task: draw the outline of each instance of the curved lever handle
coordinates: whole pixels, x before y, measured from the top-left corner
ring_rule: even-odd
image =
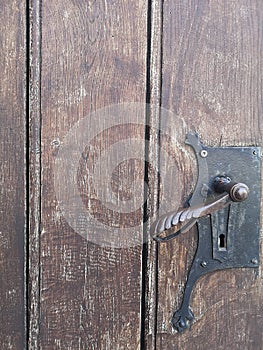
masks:
[[[260,185],[261,173],[260,148],[242,147],[209,147],[202,144],[196,133],[188,133],[186,143],[192,147],[196,156],[198,171],[198,177],[192,197],[188,202],[190,207],[171,212],[161,217],[152,225],[151,230],[155,240],[161,242],[166,242],[187,231],[196,223],[197,229],[197,248],[188,274],[180,307],[174,313],[171,321],[173,326],[178,332],[182,332],[193,324],[194,315],[190,307],[191,296],[195,284],[200,277],[210,272],[238,267],[254,268],[259,266],[259,232],[261,189]],[[226,174],[226,170],[232,178],[239,177],[241,172],[245,183],[234,183]],[[239,205],[234,205],[235,202],[245,201],[248,196],[248,201]],[[248,245],[247,231],[251,231]],[[249,194],[249,187],[254,189]]]
[[[238,183],[231,181],[230,177],[221,176],[217,176],[214,180],[213,185],[215,192],[220,193],[228,192],[222,196],[218,197],[212,202],[200,207],[196,206],[185,209],[178,212],[171,212],[163,216],[156,221],[152,228],[154,235],[154,240],[161,242],[165,242],[169,241],[173,239],[180,234],[186,232],[196,223],[197,219],[208,215],[225,207],[233,202],[239,202],[243,201],[248,197],[249,191],[248,186],[242,183]],[[159,236],[159,234],[169,229],[178,225],[182,226],[176,231],[168,236],[163,237]]]

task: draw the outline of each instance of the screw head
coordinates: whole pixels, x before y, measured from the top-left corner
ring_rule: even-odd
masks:
[[[207,267],[207,265],[208,265],[206,261],[202,261],[200,265],[203,267]]]
[[[186,324],[183,320],[181,320],[179,321],[179,325],[181,328],[185,328]]]
[[[257,265],[258,264],[258,260],[255,258],[254,257],[251,261],[251,263],[254,263],[252,264]]]
[[[208,154],[209,153],[205,150],[203,150],[200,152],[200,156],[203,158],[206,158]]]

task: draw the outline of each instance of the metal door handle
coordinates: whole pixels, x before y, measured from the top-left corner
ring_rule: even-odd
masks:
[[[159,242],[166,242],[187,231],[196,223],[198,235],[198,245],[188,276],[184,291],[183,299],[180,308],[173,314],[172,323],[177,332],[181,332],[190,327],[194,320],[194,316],[190,306],[191,293],[196,282],[200,276],[213,271],[237,267],[247,267],[254,268],[259,266],[259,240],[261,189],[261,149],[257,147],[206,147],[199,140],[197,134],[189,133],[185,141],[194,149],[198,166],[198,177],[195,189],[188,203],[189,207],[178,211],[173,211],[159,218],[152,226],[153,238]],[[234,183],[235,179],[243,181]],[[163,235],[168,232],[168,236]]]
[[[221,194],[225,192],[229,194],[218,197],[210,203],[200,206],[190,207],[180,211],[167,214],[158,219],[152,228],[154,234],[153,238],[159,242],[166,242],[171,240],[180,234],[187,232],[196,223],[197,219],[211,214],[216,211],[223,209],[231,203],[236,202],[241,202],[247,199],[249,193],[249,189],[247,185],[243,183],[239,183],[232,181],[229,177],[223,176],[217,176],[213,182],[213,187],[216,193],[220,193]],[[174,232],[167,236],[160,236],[163,232],[177,226],[182,226],[175,232]]]

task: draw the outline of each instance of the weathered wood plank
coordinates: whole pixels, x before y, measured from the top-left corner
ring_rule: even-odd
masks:
[[[149,127],[148,159],[149,164],[154,164],[159,156],[159,134],[160,112],[161,91],[162,77],[161,73],[162,63],[162,0],[153,0],[149,9],[150,15],[148,24],[149,30],[148,34],[149,54],[148,58],[149,62],[149,66],[147,86],[148,92],[148,113],[147,120]],[[156,175],[149,172],[147,180],[149,186],[152,190],[148,193],[148,202],[152,208],[152,214],[147,222],[145,226],[148,236],[148,240],[146,244],[147,256],[147,263],[144,270],[145,278],[145,320],[144,341],[142,349],[155,349],[156,341],[156,316],[158,300],[158,290],[156,282],[156,277],[158,266],[158,245],[150,238],[150,228],[156,218],[159,192],[159,184]]]
[[[26,43],[25,39],[26,27],[26,13],[25,2],[12,0],[7,2],[1,1],[0,6],[0,68],[1,72],[0,93],[0,157],[1,171],[0,186],[1,190],[0,201],[0,341],[2,349],[23,349],[26,338],[26,321],[24,284],[25,284],[24,272],[25,224],[25,184],[26,180],[25,171],[26,113],[25,103],[26,89]]]
[[[40,302],[41,323],[40,328],[40,346],[45,349],[140,349],[141,309],[141,245],[118,249],[99,245],[85,239],[71,228],[63,216],[56,197],[54,182],[54,164],[64,138],[75,123],[100,108],[119,102],[145,102],[147,27],[147,9],[144,1],[131,2],[113,1],[57,1],[49,0],[42,3],[42,61],[41,78],[42,150],[41,235],[40,244],[41,250],[40,263],[41,267]],[[84,159],[80,160],[78,172],[82,194],[87,210],[90,206],[93,213],[100,220],[104,220],[105,213],[91,195],[90,183],[85,180],[90,169],[102,152],[121,138],[144,137],[144,129],[133,127],[104,131],[102,122],[98,119],[90,127],[98,127],[104,132],[93,139],[94,153],[89,153],[89,148],[83,149]],[[129,160],[115,169],[111,189],[120,201],[136,189],[136,181],[143,183],[144,173],[144,164]],[[113,225],[123,225],[122,216],[114,215],[108,218]],[[142,210],[133,219],[139,220],[139,225],[142,235]],[[123,183],[126,177],[128,184]],[[106,171],[102,167],[100,172]]]
[[[28,80],[29,84],[28,88],[29,112],[28,128],[29,142],[28,146],[29,150],[29,162],[28,166],[29,178],[29,194],[28,203],[29,231],[28,244],[29,248],[28,265],[28,312],[29,318],[28,345],[29,349],[39,349],[40,300],[40,251],[41,199],[41,102],[40,104],[41,96],[41,40],[41,2],[38,0],[30,0],[28,3],[28,42],[29,54],[28,61],[29,73]]]
[[[261,1],[249,1],[245,0],[235,1],[168,1],[164,2],[163,15],[163,55],[162,106],[174,112],[176,120],[183,120],[186,130],[197,130],[205,144],[218,145],[221,139],[222,145],[260,145],[262,141],[262,93],[263,5]],[[228,349],[232,348],[261,349],[263,330],[262,267],[258,276],[250,269],[236,269],[219,272],[203,277],[196,285],[191,305],[195,311],[196,321],[191,330],[181,334],[173,333],[170,321],[174,309],[179,307],[187,272],[193,257],[196,244],[196,238],[193,231],[167,244],[160,245],[158,260],[158,301],[156,349]],[[184,188],[182,194],[182,200],[190,193],[194,174],[182,168],[179,175],[184,177]],[[178,134],[183,130],[178,126],[174,129]]]

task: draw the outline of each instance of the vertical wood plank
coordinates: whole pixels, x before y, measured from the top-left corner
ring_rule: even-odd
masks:
[[[29,74],[28,78],[29,84],[28,88],[29,110],[28,132],[29,138],[29,162],[28,166],[29,176],[29,196],[28,200],[29,204],[28,212],[29,222],[29,231],[28,244],[29,248],[28,265],[28,298],[29,332],[28,345],[29,349],[39,349],[40,306],[40,237],[41,215],[41,0],[30,0],[28,3],[28,41],[29,55],[28,60]]]
[[[159,134],[160,114],[161,92],[162,76],[161,72],[162,64],[162,1],[158,0],[153,0],[149,9],[150,13],[149,15],[150,19],[148,26],[149,30],[148,35],[148,43],[150,50],[148,58],[149,62],[148,81],[148,116],[149,133],[148,156],[148,160],[149,164],[154,164],[159,156]],[[147,252],[147,264],[145,267],[146,280],[145,278],[145,303],[146,307],[145,320],[145,331],[143,336],[145,337],[144,348],[151,349],[155,349],[156,343],[156,316],[158,301],[158,291],[156,277],[158,266],[158,245],[150,238],[150,228],[156,218],[158,200],[159,184],[155,177],[149,172],[147,181],[149,186],[153,189],[149,195],[148,201],[153,208],[153,216],[149,218],[146,228],[148,235],[148,241],[146,246]]]
[[[0,187],[0,286],[0,341],[2,349],[24,349],[26,337],[26,321],[24,284],[25,284],[24,272],[25,224],[25,169],[26,113],[25,103],[26,93],[26,13],[25,2],[15,1],[0,2],[0,68],[1,72],[0,93],[0,164],[1,168]]]
[[[196,130],[200,135],[203,142],[209,145],[255,145],[262,145],[262,92],[263,6],[261,1],[244,0],[223,2],[191,0],[187,1],[173,1],[165,0],[163,12],[163,31],[162,106],[174,112],[177,120],[183,120],[187,130]],[[258,274],[249,269],[235,269],[215,273],[201,278],[194,290],[191,306],[195,312],[196,319],[191,331],[180,334],[174,332],[170,322],[173,312],[180,304],[188,269],[193,258],[196,245],[196,234],[192,231],[171,242],[160,246],[158,265],[158,293],[157,338],[156,349],[221,349],[232,348],[261,349],[263,340],[262,336],[263,332],[262,265]],[[191,192],[192,174],[186,171],[182,198]]]
[[[147,9],[144,1],[131,2],[113,1],[57,1],[49,0],[42,3],[41,90],[41,138],[42,144],[41,167],[42,171],[41,186],[40,283],[40,347],[44,349],[140,349],[141,315],[141,269],[142,249],[141,245],[119,249],[100,246],[86,240],[72,229],[63,216],[56,198],[54,183],[54,163],[64,138],[76,122],[98,109],[115,103],[126,102],[145,102],[147,27]],[[126,137],[130,135],[144,137],[144,130],[133,127],[115,131],[115,135],[108,131],[94,141],[97,152],[117,141],[120,136]],[[113,184],[113,188],[118,182],[118,176],[123,173],[130,179],[143,181],[143,166],[130,162],[117,170],[117,179]],[[80,175],[85,177],[85,164],[80,162]],[[116,193],[117,197],[123,194],[117,185]],[[138,212],[142,232],[142,218]],[[101,214],[98,206],[95,214]],[[113,222],[118,218],[112,217]]]

